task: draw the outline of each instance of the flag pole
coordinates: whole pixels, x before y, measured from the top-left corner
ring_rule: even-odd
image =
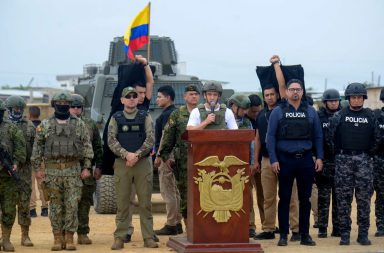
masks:
[[[151,2],[148,3],[149,9],[149,15],[148,30],[148,41],[147,52],[148,56],[147,57],[148,63],[150,60],[150,23],[151,7]]]

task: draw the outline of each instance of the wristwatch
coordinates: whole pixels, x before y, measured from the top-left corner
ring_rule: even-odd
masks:
[[[150,65],[149,64],[147,60],[146,64],[142,64],[143,67]]]
[[[276,61],[271,63],[273,64],[273,65],[280,62],[279,61],[279,60]]]

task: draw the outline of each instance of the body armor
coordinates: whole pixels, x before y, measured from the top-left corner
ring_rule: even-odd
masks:
[[[368,108],[364,108],[359,111],[352,111],[348,108],[343,108],[341,111],[341,123],[338,127],[337,138],[337,147],[341,149],[352,150],[369,150],[373,142],[372,137],[371,117],[372,111]]]
[[[269,120],[272,110],[266,111],[268,110],[263,110],[263,111],[259,113],[262,113],[260,117],[264,118],[265,116],[265,120],[263,119],[262,118],[259,122],[258,120],[258,126],[260,142],[261,144],[265,144],[266,143],[266,139],[268,124]]]
[[[253,124],[251,122],[247,117],[243,117],[242,120],[244,121],[240,124],[239,125],[238,129],[249,129],[249,126]]]
[[[11,122],[5,119],[4,119],[2,123],[0,125],[0,147],[8,151],[8,152],[11,158],[13,154],[13,143],[10,138],[9,131],[10,128],[12,124]]]
[[[31,130],[29,126],[28,128],[28,120],[25,118],[24,117],[18,126],[18,129],[22,131],[23,133],[24,138],[26,142],[26,147],[27,159],[31,159],[30,158],[32,154],[33,144],[33,135],[30,130]]]
[[[214,111],[215,117],[215,122],[214,122],[204,128],[208,130],[217,129],[228,129],[228,128],[225,121],[225,115],[226,109],[227,109],[225,104],[221,104],[219,109],[218,111]],[[200,111],[200,117],[202,123],[208,116],[211,112],[212,111],[207,111],[204,104],[199,104],[198,107],[199,113]]]
[[[65,157],[77,159],[83,159],[83,144],[79,137],[76,134],[76,123],[78,119],[75,115],[71,115],[68,123],[63,124],[59,124],[56,119],[52,114],[48,119],[51,126],[51,129],[46,139],[44,151],[44,157],[49,159],[63,156]]]
[[[124,115],[123,111],[116,112],[113,116],[116,121],[118,126],[118,130],[117,139],[121,146],[129,152],[134,153],[140,149],[146,138],[145,127],[145,120],[148,114],[145,111],[139,110],[136,115],[134,119],[127,119]]]
[[[374,110],[375,115],[379,123],[379,127],[382,138],[380,145],[378,149],[378,153],[383,156],[384,154],[384,119],[383,110],[381,109],[378,109]]]
[[[308,103],[303,101],[303,105],[296,111],[295,109],[288,106],[284,103],[279,104],[283,111],[283,117],[281,122],[279,123],[277,133],[277,140],[313,140],[313,124],[309,123],[308,108]]]
[[[330,122],[329,118],[333,116],[328,114],[327,113],[324,107],[323,107],[319,109],[318,114],[320,119],[321,129],[322,127],[323,136],[326,136],[329,130]],[[326,138],[323,138],[324,155],[324,159],[332,159],[333,161],[334,157],[333,155],[330,151],[326,142]]]

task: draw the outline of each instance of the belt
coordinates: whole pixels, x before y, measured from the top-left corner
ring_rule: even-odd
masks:
[[[279,150],[277,152],[285,155],[297,158],[301,158],[307,154],[311,153],[313,151],[309,149],[310,150],[307,150],[301,153],[291,153]]]
[[[343,149],[339,149],[341,150],[337,150],[337,154],[341,154],[354,155],[367,154],[367,151],[365,150],[359,150]]]
[[[75,165],[80,162],[77,160],[67,163],[59,164],[48,164],[50,163],[45,164],[45,168],[56,169],[65,169],[71,167]]]

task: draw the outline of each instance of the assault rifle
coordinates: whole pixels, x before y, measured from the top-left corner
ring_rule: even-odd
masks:
[[[23,184],[23,180],[22,180],[17,172],[12,169],[14,169],[13,164],[13,162],[9,154],[5,149],[1,148],[0,149],[0,160],[1,164],[0,166],[8,171],[17,182],[22,190],[27,194],[25,195],[29,195],[28,191],[26,189]]]

